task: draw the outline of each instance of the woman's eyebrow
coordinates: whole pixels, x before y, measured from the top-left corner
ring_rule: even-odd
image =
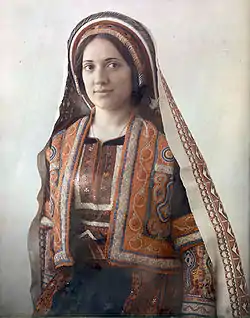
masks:
[[[106,58],[105,61],[119,60],[121,59],[118,58],[113,57],[109,58]]]
[[[111,57],[109,58],[107,58],[103,61],[108,62],[114,60],[120,61],[118,60],[121,60],[119,58]],[[91,62],[95,62],[92,60],[83,60],[83,63],[88,63],[86,62],[90,63]]]
[[[83,63],[89,62],[93,62],[93,60],[83,60]]]

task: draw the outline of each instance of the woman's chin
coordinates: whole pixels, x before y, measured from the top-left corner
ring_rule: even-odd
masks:
[[[110,102],[95,103],[96,108],[98,108],[104,110],[115,110],[121,107],[119,106],[121,105],[117,105],[111,101],[108,101]]]

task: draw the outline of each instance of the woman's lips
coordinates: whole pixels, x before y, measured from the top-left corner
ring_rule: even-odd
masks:
[[[98,90],[94,92],[97,93],[101,93],[99,94],[105,93],[109,93],[113,91],[111,90]]]
[[[99,96],[106,96],[110,94],[110,92],[111,94],[113,90],[102,90],[98,91],[95,91],[95,95],[96,94]]]

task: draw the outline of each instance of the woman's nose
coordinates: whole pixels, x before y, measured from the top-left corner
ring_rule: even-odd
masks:
[[[106,69],[101,68],[97,68],[95,74],[95,84],[106,84],[108,81],[108,75],[106,71],[104,70]]]

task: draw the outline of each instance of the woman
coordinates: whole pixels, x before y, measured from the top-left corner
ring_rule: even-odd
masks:
[[[227,218],[201,155],[174,102],[164,79],[157,66],[153,42],[147,30],[138,22],[121,14],[105,12],[89,16],[79,23],[73,31],[68,43],[69,57],[69,74],[60,116],[46,150],[47,168],[47,179],[44,178],[44,198],[38,218],[40,223],[41,291],[35,306],[35,313],[39,315],[146,315],[165,315],[214,317],[218,315],[241,317],[247,314],[247,296],[243,274],[238,274],[236,266],[241,269],[240,259],[235,252],[236,243]],[[186,186],[186,191],[180,178],[180,170]],[[163,125],[166,135],[162,133]]]

